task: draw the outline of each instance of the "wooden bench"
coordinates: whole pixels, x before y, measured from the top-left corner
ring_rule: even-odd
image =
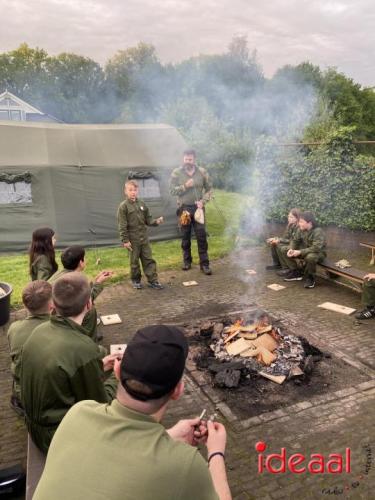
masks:
[[[34,493],[44,469],[46,457],[37,447],[34,443],[28,434],[27,453],[27,467],[26,490],[26,500],[32,500]]]
[[[318,269],[319,267],[324,271],[322,277],[328,279],[337,283],[341,285],[346,286],[356,291],[360,292],[364,281],[364,277],[367,273],[367,272],[356,269],[352,267],[343,269],[338,266],[332,261],[325,259],[324,261],[318,264]],[[342,281],[340,281],[335,277],[341,277],[346,279],[357,284],[357,286],[350,285],[350,283],[346,283]]]
[[[375,243],[363,242],[359,242],[360,246],[366,247],[371,249],[371,255],[370,265],[375,265]]]

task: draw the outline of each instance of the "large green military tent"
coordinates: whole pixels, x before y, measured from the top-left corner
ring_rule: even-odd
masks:
[[[171,126],[159,124],[141,125],[69,125],[42,123],[20,123],[0,122],[0,251],[25,251],[29,245],[32,231],[37,227],[49,226],[57,232],[59,246],[81,244],[86,246],[119,244],[116,219],[117,208],[123,197],[123,186],[126,178],[136,178],[140,185],[140,197],[146,201],[155,217],[163,214],[166,221],[164,225],[150,230],[151,239],[167,239],[176,237],[175,200],[168,194],[168,180],[171,169],[179,164],[182,152],[186,145],[179,133]]]

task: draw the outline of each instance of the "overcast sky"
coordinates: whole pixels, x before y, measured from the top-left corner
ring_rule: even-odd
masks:
[[[247,36],[250,49],[257,49],[259,62],[262,66],[266,76],[271,76],[275,70],[286,64],[295,64],[307,60],[324,68],[334,66],[363,85],[375,87],[375,0],[155,0],[0,0],[2,22],[0,30],[0,52],[5,52],[18,47],[23,42],[46,49],[51,55],[69,51],[91,57],[102,64],[118,50],[133,46],[142,41],[153,44],[162,62],[176,62],[201,53],[209,54],[225,52],[233,35],[239,34]]]

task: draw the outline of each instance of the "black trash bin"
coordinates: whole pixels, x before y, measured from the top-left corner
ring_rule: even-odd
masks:
[[[5,325],[8,321],[10,316],[10,298],[12,291],[12,287],[8,283],[0,282],[0,288],[2,289],[0,292],[0,326],[1,326]],[[5,294],[1,293],[5,291]]]

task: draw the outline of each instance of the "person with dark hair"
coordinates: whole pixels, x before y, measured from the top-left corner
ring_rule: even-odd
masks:
[[[89,500],[130,500],[134,499],[151,500],[193,500],[231,500],[231,495],[227,480],[224,458],[226,442],[226,431],[222,424],[211,421],[206,422],[196,418],[181,420],[167,431],[160,423],[170,403],[180,398],[184,388],[182,378],[188,351],[188,344],[182,331],[173,326],[155,325],[139,329],[126,348],[122,361],[115,361],[115,373],[119,382],[116,399],[109,405],[88,401],[79,402],[66,415],[52,441],[43,473],[34,495],[33,500],[50,500],[52,491],[54,500],[91,498]],[[208,453],[208,465],[195,446],[200,442],[205,442]],[[110,461],[110,466],[103,468],[103,461]]]
[[[292,240],[288,248],[281,253],[281,261],[290,270],[285,276],[283,281],[297,281],[302,280],[305,276],[304,288],[315,288],[315,275],[317,263],[323,261],[326,256],[326,239],[323,230],[319,227],[313,214],[309,211],[305,211],[300,214],[299,223],[299,230],[296,235]],[[304,268],[304,273],[300,270],[296,259],[300,259]]]
[[[361,320],[375,318],[375,273],[370,273],[366,275],[365,274],[364,279],[362,295],[362,302],[364,309],[358,312],[355,316],[357,319]]]
[[[120,205],[117,212],[118,226],[120,237],[123,247],[127,249],[129,254],[131,280],[134,289],[142,289],[140,260],[142,264],[143,271],[147,278],[149,287],[160,290],[164,288],[158,279],[157,268],[155,260],[153,259],[151,246],[148,237],[147,226],[158,226],[164,222],[163,217],[153,218],[146,204],[142,200],[138,199],[138,184],[135,180],[131,179],[125,183],[124,189],[125,199]]]
[[[288,214],[288,223],[286,228],[282,237],[272,237],[267,239],[267,243],[271,248],[271,253],[273,264],[266,266],[266,270],[279,270],[283,269],[280,258],[280,255],[285,248],[289,245],[290,241],[294,239],[298,230],[298,223],[300,215],[300,210],[297,208],[292,208]]]
[[[209,264],[207,236],[205,226],[205,222],[204,205],[212,198],[212,184],[207,171],[203,168],[196,165],[196,155],[195,151],[190,149],[183,152],[183,165],[173,170],[170,180],[170,192],[173,196],[177,196],[178,207],[177,212],[182,235],[182,239],[181,246],[183,254],[183,264],[182,269],[186,271],[190,269],[192,264],[191,245],[191,235],[193,227],[196,237],[201,271],[208,276],[212,274]]]
[[[29,250],[29,270],[32,281],[37,280],[47,280],[57,271],[58,267],[55,258],[55,251],[54,249],[56,241],[55,232],[49,228],[41,228],[34,231],[32,235],[32,241]]]
[[[88,281],[82,273],[72,272],[63,276],[53,284],[52,297],[56,315],[52,315],[49,320],[35,328],[23,347],[21,359],[20,381],[21,393],[21,401],[25,410],[27,428],[34,442],[42,452],[47,453],[52,436],[69,408],[79,401],[89,399],[104,403],[112,400],[115,394],[117,384],[113,375],[104,381],[104,372],[112,370],[116,356],[110,355],[103,358],[99,348],[82,327],[83,318],[91,307],[90,288]]]
[[[64,250],[61,255],[61,261],[63,265],[63,269],[55,273],[48,281],[52,284],[56,282],[62,276],[72,272],[83,272],[86,267],[85,254],[85,250],[83,246],[77,245],[73,245]],[[102,270],[95,278],[93,283],[90,283],[91,289],[92,308],[88,311],[83,320],[82,325],[87,331],[88,335],[96,341],[98,340],[97,333],[97,322],[98,318],[97,311],[93,304],[95,300],[102,291],[103,289],[103,283],[113,275],[113,271]]]
[[[13,379],[13,393],[11,397],[11,406],[18,414],[23,414],[23,408],[21,403],[20,386],[20,365],[21,353],[23,346],[35,328],[49,319],[52,306],[52,286],[45,281],[41,280],[31,281],[23,290],[22,295],[22,301],[28,313],[26,319],[13,322],[10,326],[7,335],[10,350],[11,362],[11,371]]]

